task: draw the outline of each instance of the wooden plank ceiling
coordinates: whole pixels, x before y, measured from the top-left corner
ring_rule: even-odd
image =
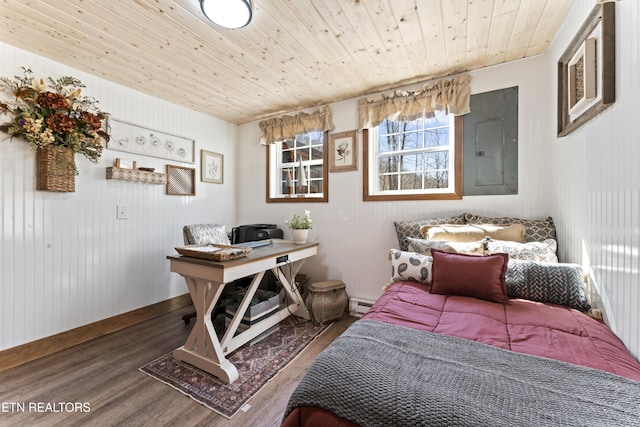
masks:
[[[202,16],[198,0],[0,0],[0,41],[10,44],[162,99],[238,124],[423,81],[540,54],[546,50],[574,0],[253,0],[253,20],[246,28],[230,30],[217,27]]]

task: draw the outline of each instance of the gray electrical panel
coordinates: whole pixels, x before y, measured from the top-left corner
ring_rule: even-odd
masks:
[[[517,194],[518,190],[518,87],[510,88],[472,95],[470,101],[471,113],[465,115],[463,121],[463,196],[480,195],[492,195]]]

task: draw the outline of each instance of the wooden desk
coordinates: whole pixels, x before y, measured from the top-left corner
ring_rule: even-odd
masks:
[[[196,318],[194,326],[184,345],[172,352],[175,358],[184,361],[210,373],[228,383],[235,381],[238,377],[237,369],[225,356],[278,323],[291,314],[307,319],[311,319],[301,296],[295,286],[295,276],[306,258],[316,255],[318,243],[299,244],[273,238],[273,245],[256,248],[245,257],[232,260],[219,262],[177,255],[166,257],[171,261],[170,270],[183,276],[187,284],[196,312]],[[282,306],[276,313],[253,325],[247,330],[235,335],[242,318],[264,275],[269,269],[282,284],[287,297],[288,306]],[[225,331],[223,338],[219,340],[215,332],[211,318],[212,311],[221,294],[225,284],[249,275],[255,275],[233,318]]]

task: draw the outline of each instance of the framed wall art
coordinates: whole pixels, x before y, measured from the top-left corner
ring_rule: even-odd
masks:
[[[201,181],[205,182],[222,184],[224,176],[224,161],[222,154],[204,150],[201,150]]]
[[[566,136],[615,102],[615,2],[607,2],[596,5],[563,54],[558,61],[558,120],[557,133],[558,137]]]
[[[196,175],[195,174],[197,169],[173,165],[166,165],[166,194],[171,195],[195,196]]]
[[[195,140],[148,128],[117,119],[109,118],[108,123],[111,132],[111,136],[105,148],[121,151],[142,155],[190,163],[195,163]]]
[[[329,147],[330,159],[330,172],[336,172],[357,170],[358,155],[357,132],[355,131],[350,131],[332,134],[329,135],[330,139]]]
[[[116,158],[115,161],[115,167],[123,169],[135,169],[134,165],[135,165],[136,162],[131,160]]]

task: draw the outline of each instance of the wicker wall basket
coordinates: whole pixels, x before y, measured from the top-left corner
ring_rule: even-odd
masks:
[[[37,190],[57,192],[75,192],[75,154],[72,149],[66,147],[56,146],[47,146],[36,151],[36,158],[37,166],[36,170],[37,176]]]

